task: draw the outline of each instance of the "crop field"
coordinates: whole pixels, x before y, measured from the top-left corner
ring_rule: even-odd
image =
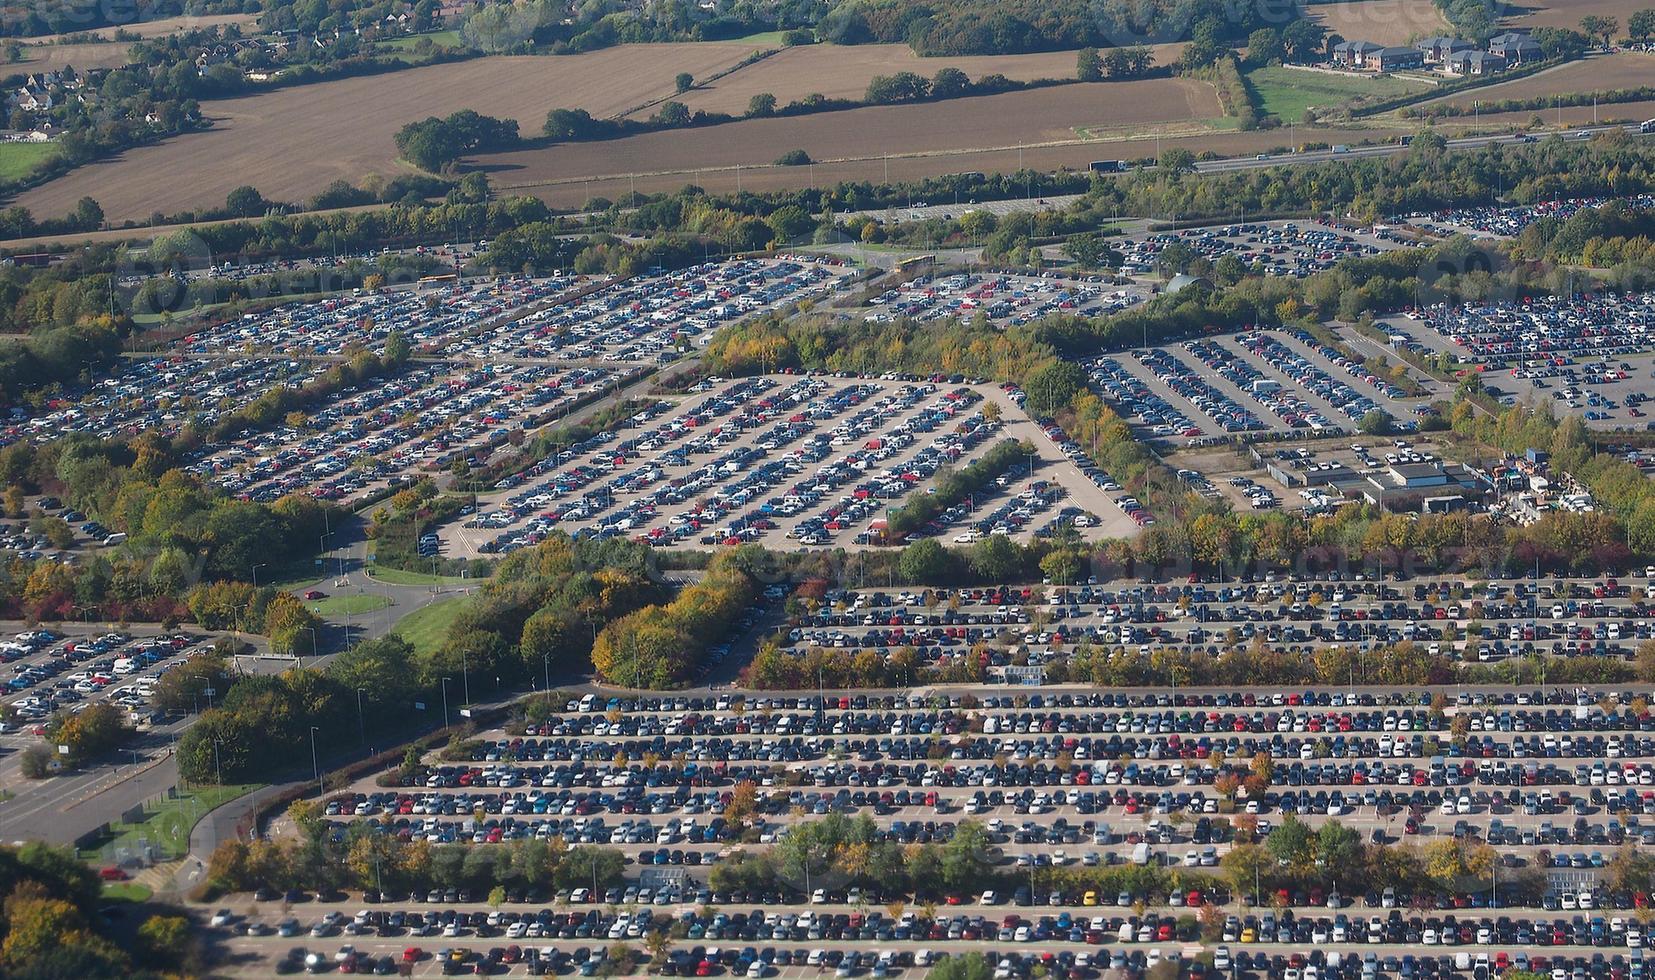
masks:
[[[616,198],[635,188],[640,193],[672,192],[691,182],[711,192],[762,191],[827,185],[849,181],[905,181],[965,171],[1016,172],[1020,163],[1015,138],[1010,146],[931,151],[885,158],[880,155],[833,160],[808,167],[764,165],[702,169],[694,164],[632,176],[625,170],[627,157],[615,156],[610,174],[534,179],[523,176],[525,170],[489,171],[495,185],[512,193],[527,193],[560,207],[579,207],[594,197]],[[1181,146],[1196,153],[1210,151],[1221,156],[1248,155],[1285,148],[1290,138],[1286,129],[1253,132],[1209,130],[1156,139],[1154,133],[1088,141],[1080,140],[1024,148],[1023,165],[1038,170],[1085,169],[1092,160],[1154,157],[1158,143],[1163,150]],[[1352,142],[1394,139],[1398,128],[1338,128],[1297,126],[1292,134],[1300,142]],[[487,160],[491,168],[501,165],[498,157]]]
[[[1123,82],[1082,84],[917,105],[871,107],[794,117],[741,121],[720,126],[646,134],[625,139],[496,154],[481,160],[503,185],[567,180],[608,173],[693,172],[697,169],[766,165],[789,149],[802,148],[815,159],[881,158],[885,155],[947,154],[961,151],[1010,147],[1015,157],[1016,146],[1076,140],[1076,129],[1143,128],[1213,118],[1222,112],[1211,85],[1182,78]],[[995,169],[975,166],[953,169]]]
[[[130,61],[130,44],[122,42],[25,45],[23,49],[23,60],[16,64],[29,71],[46,71],[71,66],[79,70],[122,66]]]
[[[974,81],[994,72],[1017,81],[1044,79],[1073,79],[1076,69],[1077,52],[1067,51],[1015,55],[930,58],[917,56],[906,44],[874,44],[851,46],[812,45],[785,49],[770,57],[684,95],[680,100],[694,109],[736,114],[743,113],[753,95],[767,92],[776,96],[780,106],[816,93],[831,99],[861,100],[873,76],[908,71],[930,78],[943,68],[958,68]],[[1181,54],[1181,43],[1154,47],[1156,64],[1168,64]]]
[[[1352,99],[1368,96],[1387,97],[1401,95],[1426,88],[1426,83],[1405,80],[1401,78],[1314,71],[1277,66],[1260,68],[1248,74],[1248,80],[1258,93],[1264,110],[1285,120],[1297,121],[1308,108],[1329,108]]]
[[[1308,8],[1309,15],[1343,38],[1355,40],[1366,40],[1385,45],[1402,45],[1417,37],[1449,32],[1448,25],[1432,0],[1357,0],[1357,2],[1316,5]]]
[[[518,119],[525,134],[537,133],[551,107],[581,107],[597,115],[610,115],[671,92],[675,73],[709,74],[737,63],[752,50],[747,45],[705,44],[629,45],[576,56],[495,57],[296,87],[243,98],[204,103],[202,112],[215,122],[211,130],[136,149],[72,173],[21,195],[17,201],[38,216],[62,216],[84,195],[97,198],[111,222],[146,219],[153,213],[221,205],[230,190],[247,183],[274,200],[304,201],[338,178],[359,184],[366,175],[398,173],[394,134],[406,122],[463,109]]]
[[[1504,23],[1514,26],[1537,27],[1545,26],[1577,29],[1581,18],[1591,15],[1615,17],[1624,30],[1629,15],[1637,10],[1650,8],[1649,0],[1552,0],[1546,3],[1539,0],[1520,0],[1504,5]]]
[[[187,30],[232,24],[242,25],[245,29],[257,21],[257,13],[231,13],[227,14],[185,15],[120,25],[119,29],[145,38],[154,37]],[[18,39],[31,44],[52,44],[66,36],[59,34]],[[85,33],[112,40],[117,27],[111,26],[78,33]]]
[[[1457,105],[1470,106],[1474,100],[1485,102],[1512,99],[1527,99],[1551,95],[1613,90],[1655,85],[1655,54],[1636,52],[1624,52],[1599,56],[1568,64],[1530,76],[1458,94],[1441,101]]]

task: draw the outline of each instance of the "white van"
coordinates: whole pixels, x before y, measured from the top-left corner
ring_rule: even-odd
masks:
[[[113,671],[116,675],[128,675],[134,672],[138,669],[137,661],[133,658],[119,658],[114,662]]]

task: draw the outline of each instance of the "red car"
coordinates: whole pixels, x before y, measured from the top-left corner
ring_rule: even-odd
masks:
[[[105,881],[124,881],[129,879],[130,875],[121,868],[114,866],[107,866],[99,870],[99,877]]]
[[[327,594],[318,590],[312,589],[303,593],[303,598],[307,600],[317,600],[325,598]]]

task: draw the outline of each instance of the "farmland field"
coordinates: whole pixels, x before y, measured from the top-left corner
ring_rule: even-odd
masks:
[[[243,25],[244,31],[257,21],[257,13],[231,13],[227,14],[185,15],[94,29],[76,34],[91,34],[111,41],[117,29],[146,38],[194,29],[231,24]],[[30,37],[21,37],[17,39],[27,44],[52,44],[66,36],[61,34]]]
[[[735,64],[753,50],[745,44],[698,43],[670,45],[628,45],[580,55],[495,57],[301,86],[235,99],[203,103],[203,113],[215,123],[211,130],[128,151],[117,158],[88,166],[23,194],[17,201],[38,216],[62,216],[84,195],[97,198],[111,222],[146,219],[153,213],[221,205],[230,189],[249,183],[272,199],[304,201],[338,178],[359,184],[366,175],[400,173],[393,136],[404,123],[465,108],[519,120],[524,134],[538,134],[549,108],[578,106],[598,115],[610,115],[671,92],[675,73],[710,74]]]
[[[95,68],[119,67],[129,62],[130,44],[122,42],[40,45],[24,45],[23,50],[23,60],[15,65],[27,71],[45,71],[71,66],[79,70]]]
[[[1636,52],[1621,53],[1596,56],[1508,82],[1499,83],[1448,97],[1439,101],[1469,107],[1474,100],[1485,102],[1509,99],[1526,99],[1551,95],[1613,90],[1655,85],[1655,54]]]
[[[1651,7],[1649,0],[1549,0],[1518,0],[1504,5],[1502,22],[1511,26],[1532,27],[1550,26],[1577,29],[1581,18],[1591,15],[1615,17],[1624,31],[1630,13]]]
[[[1075,78],[1077,53],[1070,51],[1017,55],[926,58],[915,55],[907,45],[885,44],[834,46],[824,44],[789,48],[679,98],[691,108],[739,115],[745,111],[752,95],[766,92],[775,95],[781,106],[815,93],[831,99],[861,100],[873,76],[909,71],[929,78],[944,67],[960,68],[974,81],[987,74],[998,73],[1017,81]],[[1168,44],[1153,48],[1157,64],[1168,64],[1181,54],[1182,44]]]
[[[924,104],[871,107],[794,117],[742,121],[696,129],[651,133],[619,140],[565,145],[491,155],[481,161],[501,185],[574,179],[594,174],[620,174],[769,164],[788,149],[801,148],[818,160],[992,148],[1076,140],[1078,128],[1145,128],[1212,118],[1221,114],[1215,90],[1208,84],[1181,78],[1083,84]]]
[[[1421,90],[1427,87],[1427,83],[1410,81],[1395,77],[1376,77],[1372,75],[1335,73],[1276,66],[1260,68],[1247,74],[1248,80],[1258,93],[1264,110],[1285,120],[1297,121],[1307,108],[1328,108],[1358,97],[1369,96],[1390,97]]]
[[[1449,32],[1449,26],[1432,0],[1356,0],[1356,2],[1314,5],[1306,9],[1311,17],[1345,39],[1370,41],[1385,45],[1402,45],[1417,37]]]
[[[629,176],[623,171],[619,175],[563,178],[555,182],[539,181],[513,189],[512,182],[524,179],[511,173],[491,173],[492,178],[509,193],[527,193],[558,206],[579,208],[594,197],[618,198],[632,188],[641,193],[673,192],[690,182],[711,192],[762,191],[829,185],[843,181],[881,183],[887,177],[892,181],[906,181],[964,171],[1013,172],[1019,168],[1019,152],[1014,142],[1010,147],[943,150],[885,158],[878,156],[835,160],[807,167],[766,166],[708,169],[690,167]],[[1285,148],[1290,138],[1286,129],[1245,132],[1191,127],[1187,134],[1156,139],[1153,133],[1134,137],[1125,135],[1091,141],[1082,140],[1025,147],[1022,163],[1035,170],[1084,169],[1095,159],[1150,159],[1160,149],[1182,147],[1196,153],[1210,151],[1221,156],[1248,155]],[[1356,143],[1366,140],[1394,140],[1399,130],[1393,127],[1345,128],[1299,126],[1292,134],[1299,142]]]

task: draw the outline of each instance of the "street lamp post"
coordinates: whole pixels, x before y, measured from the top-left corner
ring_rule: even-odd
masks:
[[[315,741],[315,735],[319,729],[318,726],[311,725],[309,729],[311,746],[313,761],[313,773],[318,784],[319,797],[325,794],[325,791],[320,774],[319,765]]]
[[[447,684],[451,681],[450,677],[445,676],[441,678],[443,703],[444,723],[445,730],[450,725],[447,692]]]
[[[365,719],[362,698],[365,689],[360,687],[356,689],[357,704],[359,719],[359,736],[363,745],[365,745]]]
[[[463,693],[466,705],[469,706],[472,702],[469,693],[469,680],[468,657],[466,649],[462,646],[462,671]]]

